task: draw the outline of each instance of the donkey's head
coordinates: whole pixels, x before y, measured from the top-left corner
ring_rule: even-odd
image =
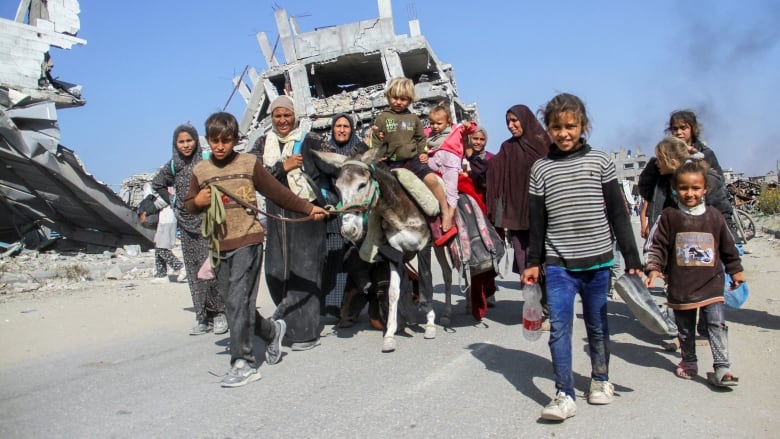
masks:
[[[375,162],[375,150],[370,150],[359,157],[348,158],[339,154],[326,152],[314,152],[325,162],[340,169],[337,179],[335,183],[341,198],[342,209],[354,211],[342,214],[342,221],[341,232],[344,237],[354,243],[361,239],[365,235],[367,216],[367,210],[375,204],[379,195],[378,185],[372,174],[371,163]]]

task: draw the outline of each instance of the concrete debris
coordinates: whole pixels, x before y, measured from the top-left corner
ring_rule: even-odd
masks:
[[[257,37],[269,69],[258,73],[251,67],[233,81],[239,93],[245,100],[247,107],[240,121],[240,131],[246,134],[245,145],[250,150],[257,139],[271,129],[271,123],[268,108],[272,100],[281,94],[287,94],[294,99],[296,113],[304,130],[316,132],[326,138],[330,137],[331,119],[335,114],[346,113],[354,117],[360,136],[365,135],[374,119],[388,105],[383,90],[391,78],[404,76],[413,80],[418,100],[409,109],[425,119],[432,105],[443,103],[449,106],[455,122],[469,120],[479,123],[476,103],[466,104],[460,100],[452,66],[440,61],[421,32],[420,23],[415,19],[409,22],[409,35],[395,35],[391,0],[378,0],[379,17],[354,23],[319,28],[309,32],[300,32],[295,17],[290,17],[284,9],[276,9],[275,16],[278,32],[278,44],[272,49],[266,34],[262,32]],[[284,63],[279,62],[275,47],[282,47]]]

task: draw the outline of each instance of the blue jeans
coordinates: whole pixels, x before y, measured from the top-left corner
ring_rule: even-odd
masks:
[[[577,272],[568,270],[556,265],[547,265],[546,270],[546,278],[551,329],[549,342],[555,377],[556,391],[561,391],[575,400],[572,364],[572,334],[575,296],[579,292],[582,300],[583,316],[585,321],[592,367],[591,378],[600,381],[608,381],[609,347],[609,334],[607,316],[607,296],[609,285],[610,269],[606,268]]]

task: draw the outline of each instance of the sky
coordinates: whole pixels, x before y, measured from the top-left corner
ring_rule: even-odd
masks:
[[[698,115],[704,141],[714,150],[722,166],[751,177],[776,170],[780,159],[780,123],[771,121],[780,101],[780,5],[776,0],[728,1],[724,0],[588,1],[506,1],[454,2],[446,0],[392,0],[396,34],[409,34],[409,19],[419,18],[421,29],[440,61],[453,65],[461,101],[478,104],[480,121],[489,133],[488,150],[495,152],[509,135],[504,120],[508,107],[523,103],[535,112],[559,92],[576,93],[585,103],[593,127],[588,142],[595,148],[610,151],[639,149],[650,155],[663,136],[671,111],[690,108]],[[133,174],[153,172],[170,158],[173,128],[190,121],[201,132],[207,115],[226,108],[240,120],[245,108],[242,96],[233,93],[232,79],[250,65],[260,72],[267,68],[255,35],[263,30],[273,42],[277,34],[273,10],[284,7],[304,31],[379,17],[376,0],[332,0],[327,2],[294,0],[201,0],[127,1],[81,0],[79,37],[88,43],[68,50],[53,48],[54,78],[82,85],[86,106],[58,111],[62,145],[75,151],[89,172],[118,191],[120,182]],[[18,3],[12,0],[0,1],[0,16],[13,19]]]

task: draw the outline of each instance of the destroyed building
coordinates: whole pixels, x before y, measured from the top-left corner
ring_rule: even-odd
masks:
[[[309,32],[300,32],[297,21],[283,9],[275,10],[275,17],[278,33],[273,46],[265,32],[258,33],[257,38],[268,68],[261,73],[249,66],[241,76],[234,79],[235,86],[246,102],[246,109],[240,121],[240,130],[248,136],[246,144],[251,145],[271,128],[269,109],[270,102],[279,95],[286,94],[294,99],[295,111],[304,130],[317,132],[328,138],[332,118],[335,114],[346,113],[352,115],[360,132],[365,133],[378,113],[388,106],[383,90],[391,78],[404,76],[413,80],[417,99],[409,109],[424,119],[432,105],[447,102],[455,121],[470,120],[479,123],[476,104],[465,104],[459,98],[453,67],[440,61],[421,32],[420,22],[416,19],[409,20],[409,35],[395,35],[391,0],[378,0],[379,17],[352,23],[318,28]],[[284,63],[279,62],[278,47],[282,52]]]
[[[54,65],[50,55],[50,47],[69,49],[77,45],[85,45],[86,41],[76,36],[80,26],[78,0],[47,1],[43,0],[22,0],[13,20],[0,18],[0,105],[0,242],[5,248],[10,243],[22,242],[27,248],[40,248],[50,245],[102,249],[134,244],[146,248],[152,247],[154,231],[141,226],[134,210],[113,191],[86,171],[73,150],[59,144],[60,134],[57,118],[57,110],[85,105],[79,86],[54,79],[51,73]]]

